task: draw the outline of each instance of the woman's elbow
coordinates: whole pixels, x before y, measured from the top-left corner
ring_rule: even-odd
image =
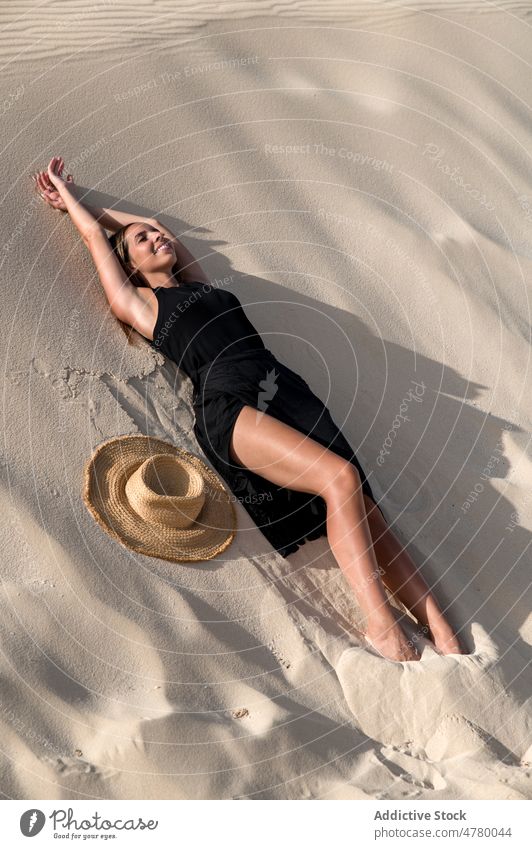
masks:
[[[85,244],[90,250],[92,246],[103,238],[108,242],[108,238],[105,229],[98,223],[96,222],[80,234]]]

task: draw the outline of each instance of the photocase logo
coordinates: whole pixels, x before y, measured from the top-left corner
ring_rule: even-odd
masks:
[[[275,382],[279,375],[274,368],[267,372],[267,377],[259,382],[262,391],[258,393],[258,408],[264,412],[257,412],[256,421],[258,421],[266,410],[268,406],[267,402],[271,400],[279,389]]]
[[[23,813],[20,819],[20,827],[21,831],[24,836],[32,837],[40,833],[45,824],[46,818],[43,812],[38,809],[29,809]]]

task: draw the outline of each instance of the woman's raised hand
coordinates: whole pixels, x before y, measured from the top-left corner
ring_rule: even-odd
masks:
[[[66,180],[63,176],[64,162],[63,157],[53,157],[46,171],[40,171],[30,176],[34,181],[36,190],[42,198],[51,206],[59,211],[66,212],[67,208],[62,198],[59,190],[62,185],[74,182],[71,174],[67,175]]]
[[[69,180],[64,178],[62,174],[64,166],[64,161],[62,157],[53,156],[48,166],[47,172],[49,179],[59,192],[60,192],[62,186],[66,185],[67,182],[72,182],[72,178]]]

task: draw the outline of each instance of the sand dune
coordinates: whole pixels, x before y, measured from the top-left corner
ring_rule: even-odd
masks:
[[[531,462],[530,323],[531,236],[530,3],[313,3],[139,3],[118,4],[4,4],[0,14],[0,56],[3,67],[2,335],[3,401],[0,495],[4,526],[0,677],[1,794],[8,799],[115,798],[523,799],[531,796],[530,700],[532,475]],[[34,198],[27,175],[45,164],[60,153],[92,203],[120,204],[140,215],[164,215],[213,279],[227,279],[272,351],[307,380],[353,445],[394,529],[412,553],[471,654],[439,657],[425,641],[419,664],[393,664],[373,653],[360,636],[361,614],[324,538],[308,544],[287,559],[273,552],[240,503],[236,541],[218,558],[205,564],[173,564],[128,552],[97,527],[81,500],[82,469],[97,444],[117,434],[149,433],[201,455],[192,431],[191,385],[185,375],[139,340],[128,346],[72,223]],[[401,404],[413,385],[423,386],[421,403],[409,403],[409,422],[392,426]],[[414,635],[415,623],[404,613],[405,630]]]

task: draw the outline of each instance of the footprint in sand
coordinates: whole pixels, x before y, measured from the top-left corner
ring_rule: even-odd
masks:
[[[58,392],[63,400],[73,400],[78,397],[80,390],[80,386],[86,376],[92,373],[86,371],[65,366],[57,373],[53,373],[50,366],[41,358],[36,358],[31,359],[31,368],[38,374],[50,381],[53,388]]]
[[[423,757],[408,751],[405,747],[395,746],[385,746],[374,753],[374,757],[386,767],[392,777],[391,783],[382,790],[378,798],[410,798],[420,796],[422,791],[437,791],[441,793],[447,786],[447,782],[437,767],[429,762]],[[407,789],[409,784],[413,789]]]
[[[43,757],[42,760],[49,763],[56,772],[65,776],[75,774],[81,774],[96,773],[97,769],[94,765],[78,757],[69,757],[65,756],[58,758]]]

